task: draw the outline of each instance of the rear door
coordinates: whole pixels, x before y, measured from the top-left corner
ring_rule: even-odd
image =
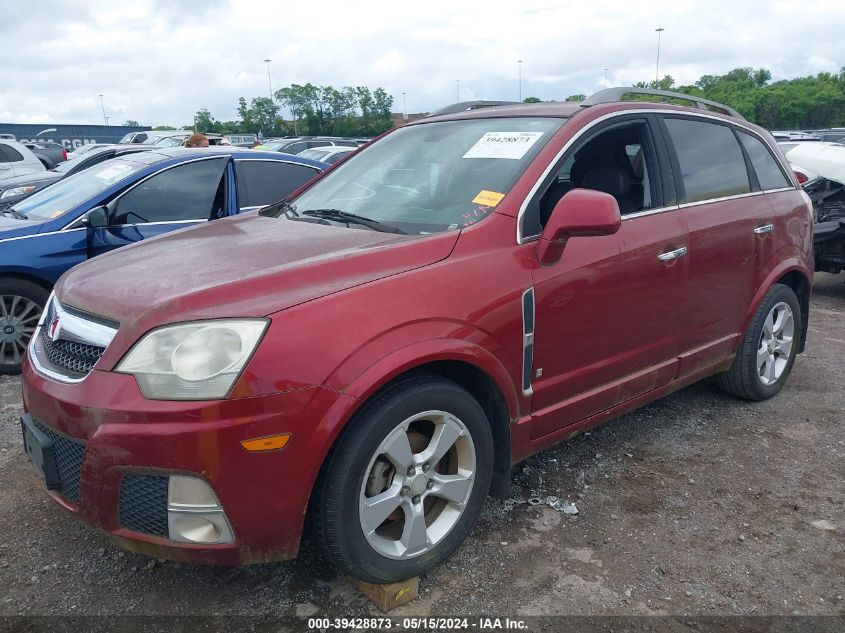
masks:
[[[236,188],[239,212],[243,212],[259,208],[283,199],[295,190],[316,176],[320,171],[316,168],[305,165],[278,160],[244,159],[235,159]]]
[[[668,115],[663,118],[675,164],[676,186],[689,230],[689,241],[687,254],[689,277],[680,302],[682,319],[687,330],[681,355],[680,375],[692,374],[724,359],[733,352],[743,321],[760,281],[760,261],[767,242],[767,235],[758,231],[772,221],[773,210],[748,168],[748,162],[734,126],[724,120]]]
[[[230,158],[217,156],[178,164],[167,168],[142,180],[110,203],[110,226],[93,229],[90,234],[89,256],[92,257],[109,250],[181,228],[202,223],[228,214],[228,195],[225,174]]]

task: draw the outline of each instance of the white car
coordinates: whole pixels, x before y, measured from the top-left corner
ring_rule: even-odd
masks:
[[[302,157],[320,161],[330,164],[335,163],[358,149],[358,147],[340,146],[327,146],[323,147],[307,149],[297,154]]]
[[[19,142],[11,140],[0,140],[0,181],[18,176],[41,172],[45,171],[45,167],[35,154]]]

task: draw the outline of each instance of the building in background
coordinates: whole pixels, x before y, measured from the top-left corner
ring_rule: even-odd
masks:
[[[0,137],[11,135],[20,142],[43,141],[49,141],[61,144],[69,151],[75,150],[84,144],[97,143],[116,143],[128,132],[147,131],[152,129],[148,126],[116,126],[94,125],[40,124],[26,124],[0,123]]]

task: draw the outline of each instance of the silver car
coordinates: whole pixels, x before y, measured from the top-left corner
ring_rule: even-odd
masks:
[[[45,171],[45,167],[35,154],[19,142],[11,140],[0,140],[0,181],[18,176],[41,172]]]

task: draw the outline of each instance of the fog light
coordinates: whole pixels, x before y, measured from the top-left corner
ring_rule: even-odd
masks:
[[[179,542],[216,544],[234,542],[234,536],[224,511],[211,487],[200,478],[174,475],[169,478],[168,507],[168,526],[170,539]]]

